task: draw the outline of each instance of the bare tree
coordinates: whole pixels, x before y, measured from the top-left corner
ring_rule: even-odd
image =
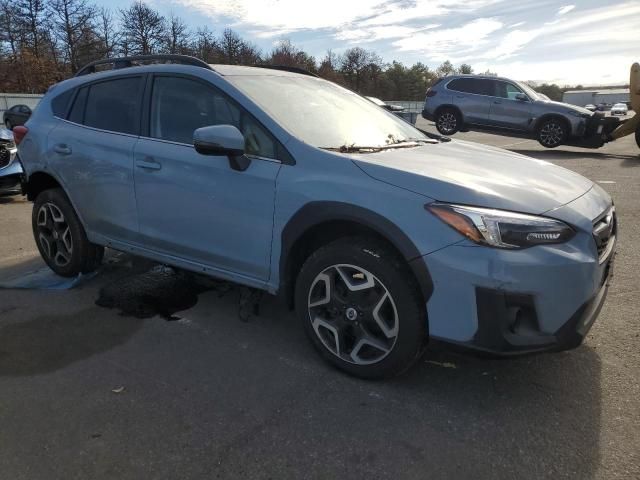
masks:
[[[21,41],[23,46],[31,49],[35,58],[39,58],[42,34],[46,21],[45,9],[46,7],[44,0],[20,0],[12,6],[17,9],[18,22],[22,24],[20,29],[22,37]]]
[[[212,63],[216,61],[217,47],[216,39],[211,31],[205,25],[205,27],[198,29],[191,44],[191,49],[194,55],[208,63]]]
[[[317,69],[315,59],[304,51],[299,49],[292,44],[290,40],[286,39],[279,42],[271,53],[267,62],[274,65],[292,66],[306,69],[315,72]]]
[[[156,53],[161,49],[166,36],[166,27],[164,17],[154,10],[139,0],[126,10],[120,10],[123,38],[126,48],[127,53],[144,55]]]
[[[115,21],[112,11],[104,7],[102,7],[98,13],[95,29],[101,43],[101,48],[100,57],[108,57],[113,55],[120,40],[121,36],[116,28]]]
[[[227,28],[223,32],[221,36],[217,39],[215,47],[217,52],[216,57],[216,62],[227,64],[238,64],[251,65],[260,61],[260,52],[255,46],[241,38],[237,33],[232,30]]]
[[[95,17],[96,11],[94,6],[88,4],[86,0],[51,0],[50,8],[52,13],[53,32],[57,39],[60,43],[65,54],[67,62],[70,67],[71,73],[75,73],[79,68],[78,55],[81,47],[86,50],[96,39],[92,29],[92,23]]]
[[[179,17],[172,14],[169,19],[167,28],[166,49],[167,53],[174,54],[185,54],[191,52],[188,52],[190,40],[190,35],[186,23]]]

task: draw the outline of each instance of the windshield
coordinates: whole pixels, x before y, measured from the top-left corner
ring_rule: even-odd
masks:
[[[535,100],[541,100],[540,95],[540,94],[527,85],[522,83],[518,82],[518,84],[525,92],[529,97],[530,99]]]
[[[313,77],[304,76],[226,76],[228,80],[259,105],[276,121],[293,135],[306,143],[321,148],[362,147],[381,147],[413,140],[429,140],[426,136],[409,124],[374,104],[370,101],[336,84]]]

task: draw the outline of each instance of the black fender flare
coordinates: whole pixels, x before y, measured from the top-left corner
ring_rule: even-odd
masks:
[[[433,292],[433,282],[421,254],[409,237],[396,225],[388,219],[381,215],[365,208],[342,202],[328,201],[315,201],[306,204],[291,217],[282,231],[281,253],[279,264],[281,291],[287,293],[291,280],[288,276],[290,264],[290,253],[299,239],[310,229],[325,222],[338,221],[345,221],[363,226],[375,232],[394,246],[405,260],[413,273],[426,303]]]

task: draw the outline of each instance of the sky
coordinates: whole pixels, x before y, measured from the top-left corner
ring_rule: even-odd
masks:
[[[605,0],[535,0],[219,0],[148,0],[149,4],[164,15],[177,14],[194,28],[206,25],[217,34],[228,26],[268,53],[279,40],[288,39],[320,60],[330,48],[337,54],[354,45],[374,50],[387,62],[397,60],[409,65],[419,61],[434,68],[447,58],[456,65],[470,63],[476,72],[492,71],[509,78],[570,85],[599,85],[628,83],[630,65],[640,59],[640,0],[623,1]],[[129,0],[99,0],[103,5],[117,8],[127,7]]]

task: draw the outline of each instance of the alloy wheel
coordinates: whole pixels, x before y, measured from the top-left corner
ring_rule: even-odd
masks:
[[[544,124],[540,131],[539,135],[540,141],[543,145],[548,146],[555,146],[559,145],[563,141],[564,135],[564,130],[562,126],[558,122],[552,121]]]
[[[317,275],[311,285],[308,296],[308,311],[313,330],[326,349],[342,360],[357,365],[366,365],[379,362],[391,352],[396,342],[399,328],[399,320],[396,305],[389,291],[381,281],[366,269],[351,264],[337,264],[327,268]]]
[[[64,216],[59,208],[55,204],[47,202],[43,204],[38,211],[37,220],[38,240],[47,259],[60,267],[65,267],[71,262],[73,251],[73,241],[69,226]]]
[[[457,124],[457,120],[455,115],[449,111],[445,113],[441,114],[438,118],[437,124],[441,132],[447,134],[455,131]]]

